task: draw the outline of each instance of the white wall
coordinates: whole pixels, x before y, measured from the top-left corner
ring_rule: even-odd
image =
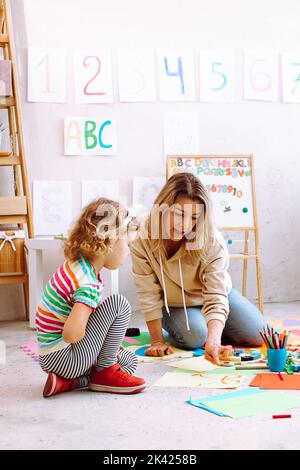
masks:
[[[289,105],[280,103],[248,102],[242,100],[243,48],[294,51],[300,40],[300,3],[296,0],[253,0],[249,1],[229,0],[126,0],[84,0],[12,0],[15,33],[20,64],[24,127],[29,176],[30,180],[41,179],[71,179],[74,183],[74,216],[80,207],[80,181],[97,177],[107,179],[118,178],[121,182],[121,193],[128,196],[131,203],[132,176],[163,175],[163,111],[199,111],[201,153],[253,153],[255,157],[257,195],[261,245],[264,299],[274,301],[300,300],[300,291],[299,198],[300,187],[299,182],[300,165],[299,132],[300,105]],[[232,49],[236,52],[237,98],[233,104],[175,103],[124,104],[117,101],[112,105],[74,105],[71,53],[75,48],[112,48],[113,54],[115,92],[117,97],[116,50],[120,47],[186,47],[198,50],[215,49]],[[66,104],[26,103],[26,50],[27,46],[66,47],[68,54],[68,100]],[[95,115],[108,108],[118,121],[118,155],[110,159],[101,157],[64,157],[63,152],[63,118],[67,115]],[[129,261],[121,273],[121,290],[137,306],[133,283],[128,275]],[[14,316],[17,302],[6,304],[6,296],[15,288],[1,287],[1,318]],[[235,282],[239,283],[240,271],[234,263],[231,269]],[[253,271],[250,277],[250,297],[256,296]],[[56,264],[52,258],[45,266],[45,275]],[[26,20],[24,24],[24,7]]]

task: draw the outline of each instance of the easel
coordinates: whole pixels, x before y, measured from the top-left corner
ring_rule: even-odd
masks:
[[[14,230],[16,226],[21,230],[26,223],[29,238],[33,238],[33,224],[25,157],[25,153],[22,128],[18,78],[16,66],[16,60],[13,37],[12,21],[9,0],[0,0],[0,46],[3,50],[4,59],[11,61],[12,77],[12,96],[1,96],[0,101],[0,109],[7,109],[8,113],[9,129],[11,148],[10,152],[0,152],[0,166],[12,167],[14,178],[14,196],[8,197],[0,197],[0,225],[5,226],[5,230]],[[26,319],[29,319],[29,307],[28,274],[25,261],[25,269],[23,274],[13,274],[0,276],[0,284],[23,284],[25,300],[26,315]]]
[[[249,158],[251,174],[251,188],[253,212],[253,226],[243,227],[218,227],[221,232],[244,232],[244,248],[242,253],[234,254],[229,255],[231,260],[243,260],[242,294],[246,297],[247,293],[248,267],[248,261],[254,259],[256,263],[257,291],[258,295],[258,305],[261,312],[263,313],[263,305],[261,279],[260,251],[257,214],[256,197],[254,177],[253,155],[167,155],[166,176],[168,180],[173,173],[180,172],[180,167],[175,167],[179,171],[172,171],[172,161],[180,159],[184,161],[186,159],[202,160],[207,159],[232,159],[236,160]],[[254,234],[254,254],[249,254],[249,236],[252,231]],[[184,167],[181,171],[188,171]]]

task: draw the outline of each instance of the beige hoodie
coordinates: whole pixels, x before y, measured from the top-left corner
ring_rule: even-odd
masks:
[[[209,249],[205,263],[190,264],[184,255],[185,248],[183,246],[169,259],[164,258],[158,253],[153,253],[148,239],[137,238],[130,246],[132,258],[133,273],[141,308],[146,321],[149,321],[162,318],[162,308],[164,304],[169,315],[169,307],[184,307],[186,318],[187,330],[189,326],[186,307],[203,305],[202,311],[207,323],[211,320],[218,320],[225,324],[229,311],[227,295],[232,287],[230,276],[227,271],[229,263],[229,257],[227,248],[223,238],[218,230],[216,230],[216,239]]]

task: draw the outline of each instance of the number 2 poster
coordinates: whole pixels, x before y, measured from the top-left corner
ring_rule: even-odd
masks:
[[[73,69],[75,88],[75,100],[77,104],[84,103],[113,103],[114,99],[113,94],[112,71],[111,60],[111,52],[107,49],[97,50],[82,51],[80,50],[74,51],[73,60],[74,65]]]

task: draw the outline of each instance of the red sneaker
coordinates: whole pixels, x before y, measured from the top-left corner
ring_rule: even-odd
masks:
[[[102,369],[101,371],[97,371],[93,367],[90,377],[90,381],[89,388],[93,391],[114,393],[123,394],[132,394],[141,392],[146,386],[145,381],[141,378],[131,375],[121,369],[120,365],[118,363],[106,368]]]
[[[45,386],[44,385],[43,395],[45,398],[64,392],[70,391],[75,389],[76,387],[76,378],[72,379],[66,379],[59,376],[53,373],[49,373],[48,376]]]

